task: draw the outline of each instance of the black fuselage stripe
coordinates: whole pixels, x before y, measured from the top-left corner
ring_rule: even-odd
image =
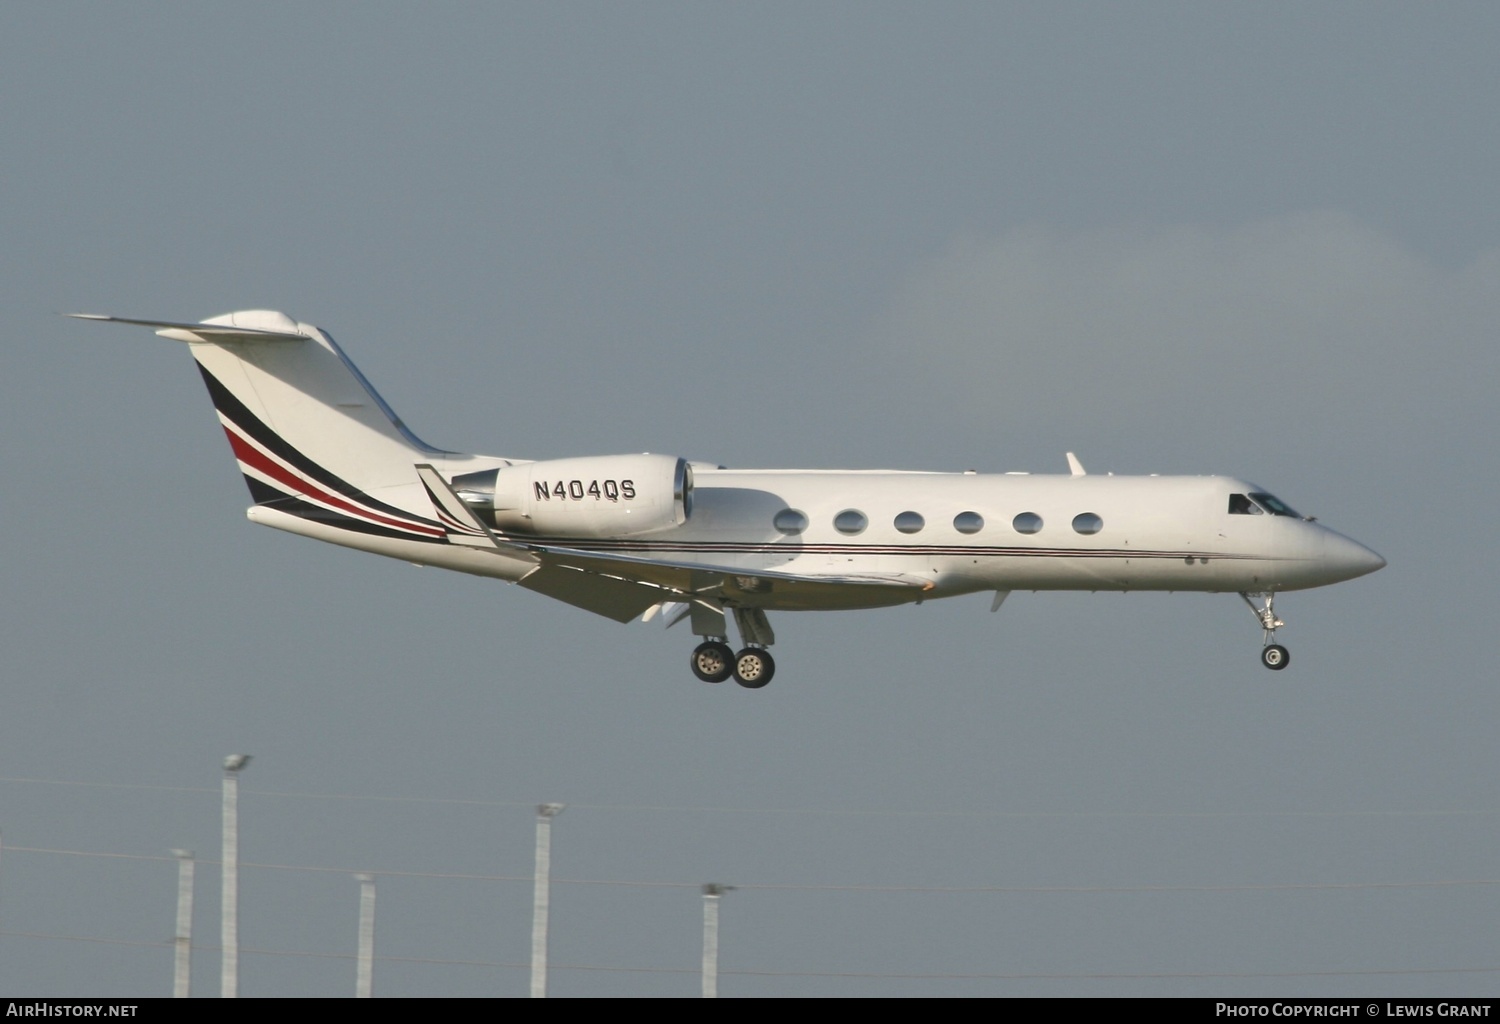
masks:
[[[318,524],[361,534],[422,543],[447,543],[446,538],[421,535],[393,529],[367,520],[354,517],[313,504],[295,496],[283,494],[275,499],[257,501],[258,505],[292,515]]]
[[[441,528],[441,524],[380,501],[322,467],[288,443],[255,415],[226,387],[199,363],[199,369],[216,409],[253,441],[275,456],[324,487],[357,501],[374,511],[433,528]]]
[[[757,554],[790,557],[813,555],[853,556],[857,555],[898,556],[1059,557],[1122,559],[1253,559],[1260,556],[1196,550],[1168,550],[1004,547],[998,546],[822,544],[790,546],[757,544],[742,542],[651,542],[551,537],[542,538],[511,535],[504,538],[514,543],[542,547],[556,547],[601,554],[671,555],[676,554]]]

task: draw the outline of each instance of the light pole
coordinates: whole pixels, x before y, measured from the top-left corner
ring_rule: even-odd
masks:
[[[532,947],[531,998],[545,998],[547,982],[547,959],[550,877],[550,836],[551,820],[563,810],[565,805],[560,803],[538,804],[537,811]]]
[[[188,998],[190,994],[191,933],[193,905],[194,863],[193,851],[174,849],[171,853],[178,859],[178,889],[176,918],[173,998]]]
[[[375,914],[375,879],[367,873],[354,876],[361,884],[358,935],[358,952],[356,986],[356,998],[370,998],[372,994]]]
[[[237,754],[226,757],[223,763],[222,843],[221,934],[221,998],[237,998],[237,961],[238,957],[237,920],[237,865],[238,843],[237,812],[237,787],[238,775],[251,760],[251,755]]]
[[[702,965],[702,998],[717,998],[718,951],[719,941],[719,905],[723,894],[735,887],[709,883],[702,886],[704,919]]]

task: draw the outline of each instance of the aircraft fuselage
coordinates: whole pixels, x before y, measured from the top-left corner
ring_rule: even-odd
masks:
[[[772,610],[847,609],[899,604],[974,592],[1022,590],[1273,592],[1318,587],[1363,575],[1385,564],[1373,551],[1315,521],[1292,515],[1229,512],[1231,495],[1264,494],[1258,486],[1229,477],[993,474],[862,471],[727,470],[695,466],[692,514],[683,525],[640,537],[587,539],[515,536],[520,542],[563,543],[573,549],[638,558],[835,578],[878,574],[923,581],[921,587],[832,588],[826,593],[779,593],[775,584],[736,591],[735,604]],[[250,510],[256,521],[406,560],[508,579],[519,579],[529,568],[452,547],[318,529],[304,519],[268,517],[258,508]]]

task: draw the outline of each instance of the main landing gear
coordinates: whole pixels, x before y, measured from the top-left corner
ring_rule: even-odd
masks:
[[[711,683],[723,682],[732,676],[739,685],[748,688],[761,688],[769,683],[775,672],[774,660],[767,649],[747,645],[736,655],[724,640],[710,639],[693,650],[690,664],[695,675],[701,680]]]
[[[706,639],[693,650],[690,661],[693,673],[701,680],[711,683],[723,682],[732,676],[739,685],[753,689],[762,688],[770,682],[775,672],[775,663],[767,648],[774,640],[774,634],[762,609],[732,608],[745,647],[736,654],[727,643],[727,624],[723,609],[716,605],[711,608],[693,607],[694,630]]]
[[[1287,648],[1274,642],[1276,630],[1286,624],[1275,616],[1273,605],[1274,592],[1258,593],[1242,592],[1240,595],[1250,607],[1262,625],[1263,633],[1263,648],[1261,654],[1261,662],[1267,669],[1279,671],[1289,665],[1290,657]],[[1261,604],[1257,605],[1256,598],[1261,599]]]

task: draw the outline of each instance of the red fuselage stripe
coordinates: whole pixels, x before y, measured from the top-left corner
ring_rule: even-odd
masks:
[[[443,536],[443,531],[380,515],[354,505],[345,498],[331,493],[296,475],[271,459],[226,425],[225,430],[237,458],[243,463],[291,488],[294,493],[310,497],[361,519],[427,536]]]

